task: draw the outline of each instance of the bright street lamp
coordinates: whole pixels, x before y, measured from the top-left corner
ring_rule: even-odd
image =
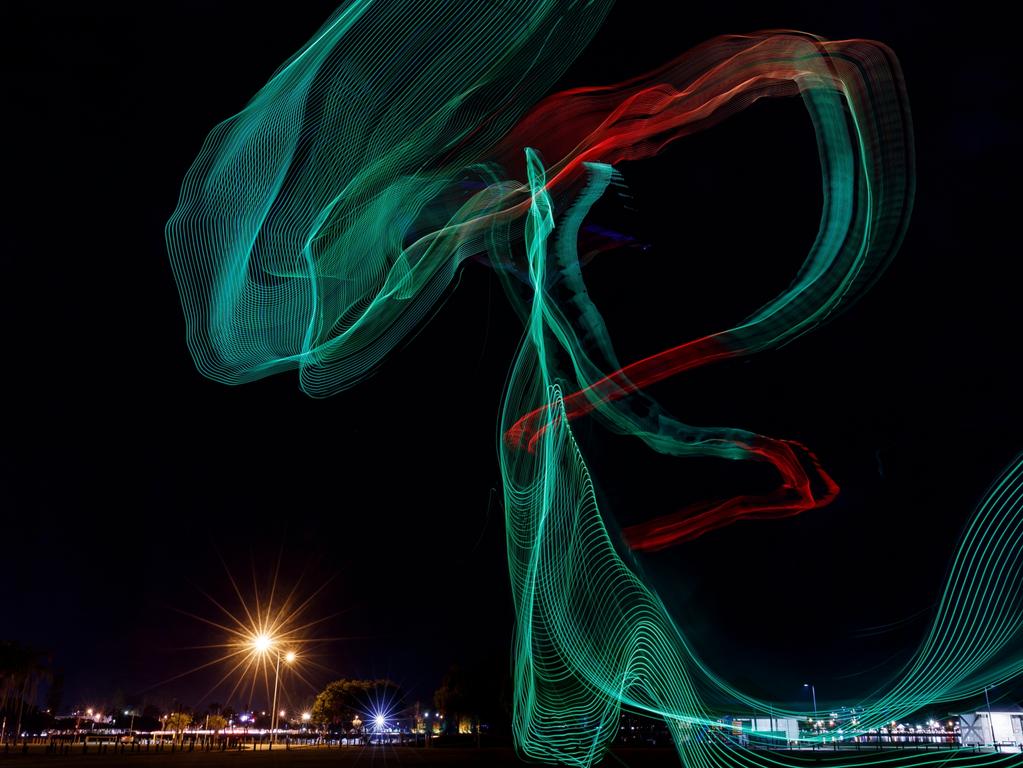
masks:
[[[271,734],[270,741],[271,747],[275,740],[278,718],[277,702],[280,672],[280,664],[283,656],[284,661],[289,664],[293,663],[297,658],[295,652],[290,650],[283,654],[278,647],[275,653],[275,668],[274,687],[271,712]],[[273,637],[266,633],[261,633],[252,638],[252,647],[257,654],[265,656],[274,649],[275,641]],[[279,714],[283,718],[286,713],[282,710]]]

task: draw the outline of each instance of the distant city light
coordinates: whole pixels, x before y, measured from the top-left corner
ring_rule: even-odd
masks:
[[[307,722],[311,720],[311,714],[308,712],[303,712],[301,716],[301,718],[303,722]]]
[[[385,719],[383,715],[377,714],[374,720],[377,727],[381,727],[385,724]]]
[[[273,643],[272,639],[268,634],[262,633],[254,636],[252,643],[255,650],[260,653],[265,653],[269,651]]]
[[[285,661],[290,664],[294,662],[296,658],[296,655],[294,651],[288,651],[285,657]]]

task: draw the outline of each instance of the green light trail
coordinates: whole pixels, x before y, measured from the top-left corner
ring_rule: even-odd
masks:
[[[839,490],[810,451],[799,444],[732,427],[690,426],[667,412],[643,387],[698,366],[777,348],[794,341],[847,308],[881,277],[904,238],[913,204],[915,181],[912,123],[901,71],[892,51],[862,39],[830,42],[799,32],[773,31],[715,38],[646,75],[618,84],[546,94],[603,23],[610,2],[401,2],[351,1],[342,6],[301,50],[284,63],[242,111],[214,127],[186,176],[165,236],[185,315],[188,347],[202,375],[233,385],[296,368],[303,391],[316,398],[335,394],[363,380],[435,311],[465,260],[475,258],[493,267],[526,329],[510,373],[499,425],[498,453],[503,480],[510,580],[517,616],[514,641],[515,741],[526,758],[586,767],[600,759],[615,734],[623,708],[664,719],[686,766],[799,766],[805,760],[725,745],[702,737],[729,709],[805,718],[806,711],[782,711],[737,689],[701,660],[654,590],[639,575],[632,552],[677,545],[737,520],[785,517],[824,506]],[[623,366],[599,311],[587,293],[578,246],[579,232],[592,206],[618,180],[617,163],[655,156],[669,143],[709,128],[765,97],[801,97],[816,131],[824,200],[817,238],[787,290],[731,327]],[[911,661],[886,685],[856,705],[864,732],[933,704],[967,697],[1023,673],[1023,455],[996,481],[974,513],[956,552],[933,625]],[[777,492],[688,508],[611,536],[585,461],[571,427],[582,416],[664,455],[768,462],[781,476]],[[943,750],[940,756],[865,755],[860,765],[954,765],[972,755]]]

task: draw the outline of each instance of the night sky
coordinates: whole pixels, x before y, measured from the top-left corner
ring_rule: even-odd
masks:
[[[281,583],[307,594],[326,583],[308,609],[324,639],[312,678],[390,676],[426,702],[449,664],[505,666],[512,627],[496,449],[497,411],[521,329],[495,277],[470,261],[435,318],[359,387],[324,401],[302,395],[294,372],[232,389],[201,378],[192,364],[162,235],[183,176],[212,125],[237,111],[332,11],[333,3],[203,2],[28,6],[8,29],[7,121],[19,137],[7,145],[9,195],[4,257],[7,354],[0,535],[0,637],[46,648],[67,678],[63,709],[130,696],[197,704],[217,678],[208,670],[165,682],[211,657],[189,647],[218,641],[218,632],[181,612],[219,619],[209,595],[235,609],[227,570],[247,593],[267,587],[279,560]],[[834,38],[867,37],[890,44],[903,64],[916,132],[919,190],[907,240],[887,274],[864,299],[828,326],[777,351],[701,370],[657,385],[652,394],[688,423],[735,426],[806,443],[843,488],[836,504],[791,520],[738,524],[638,561],[709,662],[733,683],[781,702],[798,702],[808,680],[824,701],[866,693],[904,660],[923,634],[960,529],[987,486],[1020,448],[1019,305],[1006,166],[1021,127],[1009,115],[1015,86],[1009,47],[991,38],[991,18],[948,17],[887,3],[756,3],[668,11],[660,4],[621,3],[558,88],[609,82],[643,72],[716,34],[792,27]],[[789,283],[815,236],[820,209],[819,169],[811,124],[799,100],[774,100],[673,146],[659,158],[621,166],[636,212],[606,220],[651,247],[612,250],[586,269],[622,361],[631,361],[740,320]],[[611,438],[582,422],[579,431],[606,513],[622,524],[763,481],[752,468],[654,457],[635,440]]]

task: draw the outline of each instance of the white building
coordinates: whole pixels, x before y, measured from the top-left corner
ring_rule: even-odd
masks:
[[[795,718],[773,718],[757,717],[752,720],[753,731],[768,734],[781,743],[787,742],[792,743],[799,741],[799,720]]]
[[[800,732],[798,719],[794,718],[751,716],[742,716],[732,718],[733,729],[740,729],[744,737],[752,735],[773,746],[782,747],[799,741]]]
[[[1023,749],[1023,711],[994,711],[990,713],[985,710],[972,713],[959,715],[960,738],[962,746],[984,746],[993,744],[1008,749]]]

